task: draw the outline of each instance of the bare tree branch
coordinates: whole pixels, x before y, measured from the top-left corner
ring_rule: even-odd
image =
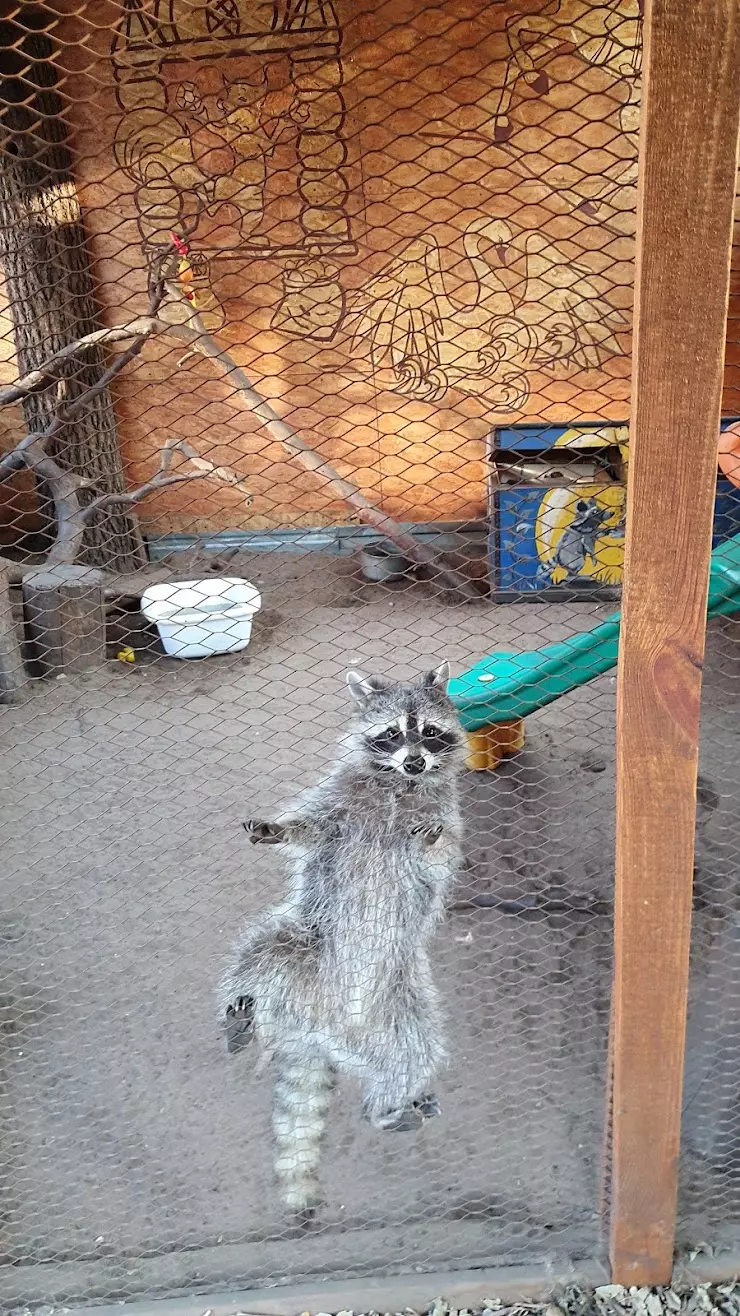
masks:
[[[58,524],[58,536],[47,558],[47,566],[75,562],[82,546],[85,527],[92,515],[97,511],[122,504],[132,505],[138,503],[154,491],[191,481],[209,478],[221,479],[220,468],[189,454],[193,451],[184,440],[166,443],[161,451],[159,468],[155,475],[144,484],[126,493],[108,493],[99,495],[84,506],[79,501],[79,486],[71,489],[68,498],[63,498],[64,481],[57,476],[48,481],[54,492]],[[180,451],[187,461],[197,462],[201,469],[194,471],[182,471],[169,474],[174,451]],[[242,483],[241,478],[230,479],[231,473],[227,473],[229,483]],[[77,481],[80,477],[72,476],[72,480]]]
[[[57,523],[57,537],[47,557],[46,565],[74,564],[82,547],[85,527],[95,511],[122,504],[136,504],[155,490],[193,480],[212,478],[239,485],[243,483],[243,478],[198,456],[184,440],[166,443],[160,454],[160,464],[157,473],[143,485],[129,492],[100,494],[84,506],[80,499],[80,492],[94,487],[92,482],[62,468],[55,459],[47,455],[44,445],[49,435],[45,433],[40,435],[29,435],[0,461],[0,479],[26,467],[45,479],[52,493]],[[178,472],[169,475],[173,453],[178,450],[200,468],[193,472]]]
[[[192,480],[200,480],[206,477],[207,472],[196,471],[168,476],[157,475],[143,485],[125,494],[111,494],[101,495],[86,507],[82,509],[82,518],[85,522],[93,511],[122,503],[131,504],[139,502],[153,491]]]
[[[93,487],[92,482],[67,470],[46,451],[49,441],[99,393],[103,392],[114,378],[139,354],[148,338],[148,331],[138,334],[128,348],[120,353],[95,383],[72,402],[59,404],[52,419],[43,431],[31,433],[0,459],[0,479],[25,467],[45,481],[53,498],[58,534],[47,558],[48,566],[74,562],[82,548],[85,527],[94,511],[101,507],[138,501],[130,493],[103,495],[83,507],[80,498],[81,491]],[[147,323],[154,322],[167,291],[165,276],[172,259],[169,253],[162,253],[150,269]],[[30,376],[48,378],[50,366],[47,362]],[[169,477],[168,483],[180,482],[185,476]],[[156,476],[150,487],[160,487]],[[49,362],[57,362],[61,354],[57,353]],[[65,347],[64,360],[70,355]],[[136,490],[141,498],[146,493]]]
[[[72,403],[62,407],[57,414],[55,420],[45,433],[47,439],[86,406],[93,397],[105,390],[112,381],[141,351],[150,334],[145,332],[138,335],[127,349],[120,353],[96,383],[89,388]],[[146,319],[151,320],[155,319],[166,294],[165,266],[172,261],[168,254],[161,254],[150,271],[149,284],[149,302]]]
[[[480,602],[481,594],[472,582],[409,534],[393,519],[368,500],[357,486],[340,475],[332,465],[305,442],[301,435],[283,420],[268,401],[257,393],[245,372],[228,352],[220,347],[206,329],[198,315],[190,308],[190,325],[170,324],[158,331],[190,344],[197,351],[220,365],[227,380],[234,385],[238,397],[262,422],[271,434],[308,470],[331,487],[335,493],[358,512],[362,520],[376,528],[411,560],[430,569],[436,576],[468,601]],[[181,297],[179,290],[174,288],[175,295]]]
[[[44,386],[60,367],[80,353],[91,347],[111,345],[134,337],[137,341],[112,365],[113,374],[106,373],[106,382],[117,375],[132,358],[138,354],[149,336],[158,331],[156,317],[166,294],[168,281],[174,273],[178,257],[169,249],[163,249],[155,255],[148,273],[149,306],[146,314],[127,324],[94,331],[66,345],[13,384],[0,389],[0,406],[11,404]],[[101,386],[85,392],[82,402],[86,402],[104,387],[101,380]],[[74,416],[79,407],[67,411],[67,418]]]
[[[26,466],[45,476],[54,493],[60,535],[49,556],[49,564],[74,561],[70,554],[79,552],[84,524],[95,509],[116,504],[138,502],[153,490],[189,479],[210,476],[238,486],[243,480],[228,468],[213,466],[182,442],[166,447],[158,474],[141,489],[124,494],[101,495],[83,508],[79,500],[79,491],[90,484],[75,475],[71,486],[69,474],[43,452],[46,442],[99,390],[104,389],[127,364],[139,354],[148,338],[154,335],[175,339],[218,364],[225,378],[234,386],[236,395],[300,464],[330,487],[334,493],[356,510],[361,519],[378,530],[411,560],[427,567],[440,579],[469,601],[481,600],[476,585],[420,543],[366,497],[356,485],[345,478],[295,431],[256,390],[229,352],[219,347],[188,302],[190,324],[171,323],[157,317],[165,295],[172,257],[168,252],[159,256],[150,276],[148,314],[128,324],[87,336],[67,346],[16,383],[0,391],[0,405],[17,400],[46,381],[62,363],[94,342],[118,342],[133,336],[134,340],[116,359],[94,387],[70,405],[61,407],[45,431],[30,435],[0,459],[0,479]],[[173,447],[179,447],[200,471],[166,478]],[[179,301],[185,301],[177,285],[172,290]],[[66,501],[77,499],[77,507]]]
[[[78,498],[60,510],[60,502],[55,488],[55,502],[58,520],[58,536],[48,556],[46,565],[55,565],[75,562],[82,546],[85,526],[95,511],[123,504],[134,505],[156,490],[190,481],[204,479],[208,473],[203,471],[185,472],[166,476],[160,469],[155,476],[137,489],[122,494],[114,493],[100,495],[85,506],[81,506]]]
[[[189,481],[203,479],[209,477],[237,486],[244,484],[247,477],[241,477],[227,468],[219,467],[203,458],[184,440],[169,440],[160,452],[160,464],[157,473],[145,484],[127,493],[108,493],[97,496],[85,507],[81,509],[81,518],[84,522],[97,510],[122,503],[136,503],[155,490]],[[169,475],[174,451],[178,451],[197,468],[194,472],[181,472]]]
[[[0,406],[8,405],[20,400],[25,396],[46,385],[59,368],[80,352],[94,346],[107,346],[139,336],[146,338],[156,331],[157,320],[143,316],[127,324],[94,331],[68,344],[62,349],[51,356],[37,368],[27,374],[13,384],[0,388]]]

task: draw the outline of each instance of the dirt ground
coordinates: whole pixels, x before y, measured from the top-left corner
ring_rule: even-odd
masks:
[[[599,1253],[599,1173],[610,968],[613,807],[614,676],[606,675],[529,719],[527,749],[494,774],[465,774],[468,856],[455,904],[488,895],[549,902],[547,912],[453,908],[435,944],[436,973],[447,1006],[451,1064],[437,1086],[444,1114],[418,1134],[382,1136],[361,1123],[357,1091],[348,1085],[335,1099],[323,1173],[327,1202],[316,1231],[303,1236],[286,1228],[271,1182],[268,1075],[256,1076],[252,1056],[227,1057],[215,1014],[214,989],[226,948],[240,924],[280,893],[283,879],[277,854],[248,849],[241,819],[269,811],[326,771],[348,708],[343,675],[349,665],[406,678],[447,657],[458,672],[494,648],[529,648],[593,625],[610,608],[590,603],[461,606],[427,585],[386,587],[359,585],[350,562],[269,553],[249,560],[248,573],[265,597],[250,646],[244,653],[190,663],[165,658],[134,614],[119,633],[138,648],[135,665],[111,662],[93,675],[36,684],[26,705],[2,710],[2,980],[0,987],[1,1300],[14,1303],[263,1285],[315,1275],[342,1276]],[[717,1019],[717,999],[727,1000],[727,909],[734,909],[740,838],[732,808],[738,785],[740,629],[726,621],[713,628],[707,677],[704,771],[707,778],[698,853],[697,974],[705,988],[696,1017]],[[723,1184],[722,1219],[730,1219],[734,1197],[717,1137],[708,1134],[706,1092],[715,1087],[716,1063],[696,1042],[688,1070],[687,1231],[700,1228],[708,1192]],[[740,1025],[725,1038],[728,1083],[740,1058]],[[729,979],[740,984],[740,948]]]

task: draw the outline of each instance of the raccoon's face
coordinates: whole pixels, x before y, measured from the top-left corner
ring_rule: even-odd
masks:
[[[612,515],[612,509],[599,507],[593,499],[581,500],[576,503],[575,514],[570,528],[586,533],[598,530],[604,521]]]
[[[350,692],[360,708],[356,728],[361,748],[380,772],[396,772],[407,778],[421,778],[425,773],[436,772],[459,761],[464,742],[463,734],[453,706],[446,693],[449,676],[449,664],[445,663],[411,686],[375,677],[364,677],[355,672],[348,673],[347,680]]]

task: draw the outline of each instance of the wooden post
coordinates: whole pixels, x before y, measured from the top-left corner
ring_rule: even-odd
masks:
[[[21,646],[14,619],[10,594],[10,574],[7,564],[0,562],[0,703],[15,703],[21,700],[27,681],[22,655]]]
[[[672,1272],[691,911],[699,704],[704,647],[708,570],[715,487],[740,106],[740,5],[735,0],[648,0],[641,139],[634,357],[625,584],[617,692],[617,838],[615,923],[613,1154],[611,1170],[611,1252],[614,1281],[625,1285],[667,1283]]]
[[[78,673],[100,665],[105,661],[105,641],[104,574],[98,570],[81,566],[59,565],[25,573],[22,585],[26,630],[36,658],[45,676]]]

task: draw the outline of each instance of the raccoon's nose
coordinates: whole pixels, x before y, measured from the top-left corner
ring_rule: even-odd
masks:
[[[410,775],[417,775],[424,772],[426,764],[423,756],[408,757],[404,760],[403,767],[405,772]]]

